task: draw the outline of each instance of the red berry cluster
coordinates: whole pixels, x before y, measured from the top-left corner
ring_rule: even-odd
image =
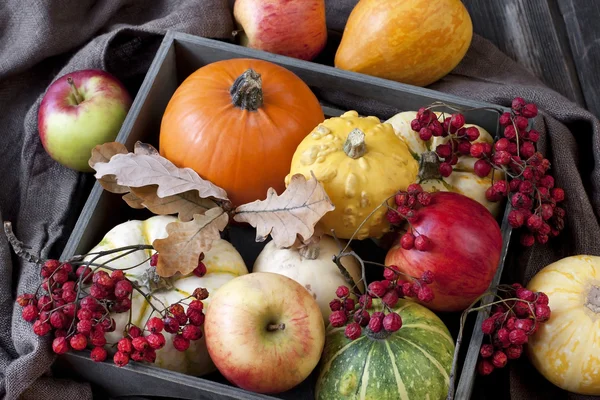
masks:
[[[101,270],[97,267],[93,270],[87,265],[80,265],[75,271],[72,263],[63,263],[57,260],[47,260],[41,268],[42,283],[35,293],[28,293],[18,296],[16,301],[22,308],[22,317],[25,321],[32,322],[34,333],[40,336],[53,335],[52,351],[62,355],[70,350],[80,351],[92,347],[90,356],[94,361],[101,362],[107,359],[108,354],[105,348],[107,342],[105,334],[116,330],[116,324],[110,313],[131,312],[133,289],[140,291],[147,298],[151,296],[144,293],[127,278],[122,270],[109,268],[105,264]],[[163,310],[154,309],[161,317],[153,317],[149,319],[144,330],[130,323],[126,328],[121,340],[116,344],[117,351],[112,359],[117,366],[125,366],[131,359],[138,361],[154,362],[156,357],[155,351],[163,347],[166,341],[162,331],[174,334],[173,343],[176,350],[184,351],[189,347],[190,341],[202,338],[200,326],[204,323],[203,305],[202,301],[208,297],[207,289],[199,288],[194,291],[186,311],[182,305],[183,300]],[[206,269],[200,260],[197,270]],[[150,262],[156,265],[156,254]],[[110,275],[105,269],[110,270]]]
[[[396,208],[389,207],[386,215],[387,221],[394,225],[402,224],[406,220],[409,225],[409,230],[401,236],[400,243],[405,250],[410,250],[414,248],[420,251],[427,251],[430,247],[431,243],[429,238],[425,235],[418,233],[410,223],[415,214],[413,210],[429,205],[431,201],[431,194],[427,192],[418,184],[410,184],[406,191],[399,191],[394,197]]]
[[[478,372],[483,375],[489,375],[496,368],[503,368],[509,360],[520,358],[523,351],[523,347],[528,341],[528,337],[534,334],[539,329],[539,325],[550,319],[551,311],[548,305],[549,300],[546,294],[542,292],[533,292],[517,284],[511,286],[502,286],[498,289],[503,292],[505,298],[493,306],[491,316],[483,321],[481,328],[486,337],[485,341],[480,350],[480,359],[478,363]]]
[[[440,162],[439,168],[439,172],[442,177],[446,177],[450,176],[453,170],[453,166],[457,164],[460,156],[469,155],[473,143],[479,138],[480,134],[479,129],[473,126],[465,128],[465,118],[463,114],[457,113],[444,118],[444,114],[440,115],[443,119],[441,123],[436,114],[429,108],[424,107],[419,109],[415,119],[411,121],[411,129],[419,133],[420,140],[428,141],[434,136],[448,138],[445,143],[437,145],[435,151]]]
[[[384,280],[371,282],[366,293],[361,295],[357,304],[351,296],[350,288],[343,286],[338,287],[336,291],[337,298],[331,301],[329,305],[332,312],[329,317],[329,321],[333,327],[340,327],[345,326],[345,336],[351,340],[357,339],[361,335],[363,327],[373,334],[384,332],[392,333],[398,331],[402,325],[402,317],[393,310],[400,298],[413,297],[423,302],[429,302],[433,300],[433,292],[429,286],[433,281],[433,272],[425,271],[420,279],[413,278],[409,281],[400,279],[401,273],[396,265],[385,267]],[[383,311],[373,311],[372,306],[373,299],[380,299],[383,306]]]
[[[497,140],[493,145],[481,142],[473,143],[467,133],[471,128],[466,129],[457,127],[464,125],[464,116],[457,114],[445,118],[443,125],[435,118],[429,120],[432,113],[427,109],[421,109],[411,124],[413,130],[419,131],[420,138],[424,140],[429,136],[421,134],[423,121],[436,126],[442,125],[442,135],[449,129],[463,130],[462,136],[458,135],[456,141],[453,137],[448,144],[437,146],[436,153],[446,161],[440,165],[440,175],[449,176],[452,171],[448,166],[448,157],[453,157],[449,165],[454,165],[459,155],[469,155],[478,159],[474,165],[474,173],[481,177],[488,177],[493,170],[503,171],[507,179],[495,181],[486,191],[487,201],[496,202],[508,197],[512,207],[507,219],[513,228],[526,228],[521,237],[521,243],[525,246],[532,246],[536,241],[544,244],[552,237],[557,236],[564,227],[565,209],[556,205],[564,200],[565,196],[564,190],[555,186],[554,178],[549,174],[550,162],[535,148],[541,134],[534,129],[529,129],[530,119],[537,117],[538,111],[536,104],[528,103],[522,98],[518,97],[513,100],[510,112],[504,112],[498,121],[504,129],[504,137]],[[471,135],[475,138],[475,130]],[[452,136],[452,130],[447,133]]]

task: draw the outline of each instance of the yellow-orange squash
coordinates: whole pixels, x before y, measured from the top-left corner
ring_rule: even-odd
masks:
[[[178,88],[168,103],[161,122],[159,152],[179,167],[190,167],[203,178],[226,190],[234,206],[265,198],[269,186],[281,193],[285,188],[284,180],[296,147],[311,130],[325,119],[318,100],[307,85],[291,71],[267,61],[252,59],[230,59],[209,64],[192,73]]]
[[[341,69],[357,72],[419,86],[426,86],[438,80],[450,72],[462,60],[471,42],[473,31],[472,22],[467,10],[460,0],[361,0],[351,12],[335,57],[335,66]]]
[[[545,267],[535,275],[528,285],[528,290],[544,292],[548,296],[551,315],[549,320],[539,326],[539,330],[529,339],[528,354],[533,364],[540,373],[555,385],[570,392],[587,395],[600,395],[600,257],[587,255],[578,255],[562,259]]]

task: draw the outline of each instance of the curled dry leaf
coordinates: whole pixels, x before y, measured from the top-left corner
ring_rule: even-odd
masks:
[[[137,188],[131,188],[131,193],[125,196],[132,195],[128,198],[123,197],[127,203],[134,208],[141,208],[145,207],[153,213],[159,215],[178,214],[179,219],[184,222],[191,221],[195,214],[204,214],[207,210],[218,206],[215,202],[209,199],[205,199],[200,197],[197,191],[188,191],[161,198],[157,193],[158,186],[156,184]],[[139,204],[141,207],[134,207]]]
[[[113,156],[117,154],[127,154],[128,152],[127,148],[122,143],[116,142],[111,142],[95,146],[92,152],[88,163],[91,168],[96,169],[96,165],[100,163],[108,163]],[[106,175],[98,179],[98,181],[103,188],[108,191],[119,194],[128,192],[130,188],[118,184],[117,179],[115,175]]]
[[[168,237],[161,239],[156,239],[153,243],[155,250],[160,254],[156,268],[157,273],[162,277],[169,277],[179,273],[186,275],[190,273],[197,267],[200,254],[208,252],[212,245],[213,241],[220,238],[220,233],[226,226],[229,220],[227,212],[219,207],[209,209],[204,215],[195,214],[192,221],[186,222],[175,221],[166,226]]]
[[[303,242],[307,242],[314,234],[316,225],[325,213],[333,210],[334,206],[322,185],[313,174],[311,178],[307,180],[302,174],[297,174],[292,177],[287,189],[279,196],[274,189],[269,188],[266,200],[259,200],[237,207],[234,214],[234,220],[240,222],[246,222],[256,228],[256,241],[261,242],[267,239],[267,235],[271,235],[277,247],[282,248],[288,248],[296,244],[298,238]]]
[[[157,151],[149,145],[139,143],[135,146],[139,153],[116,154],[107,162],[96,163],[94,167],[96,171],[95,178],[100,179],[107,175],[116,175],[116,181],[119,185],[131,187],[141,187],[151,185],[158,185],[157,194],[161,198],[193,190],[197,191],[200,198],[214,198],[227,201],[227,194],[223,189],[202,178],[193,170],[189,168],[179,168],[165,158],[159,155]]]

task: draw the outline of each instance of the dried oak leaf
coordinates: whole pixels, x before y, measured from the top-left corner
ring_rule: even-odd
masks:
[[[220,233],[227,225],[229,218],[224,209],[218,207],[209,209],[204,215],[195,214],[192,221],[186,222],[177,221],[168,224],[166,228],[168,237],[154,240],[153,246],[159,254],[156,272],[162,277],[170,277],[179,272],[183,275],[189,274],[197,267],[200,254],[209,251],[214,240],[220,239]]]
[[[127,148],[122,143],[116,142],[110,142],[95,146],[88,161],[90,167],[95,170],[98,163],[108,163],[113,156],[119,154],[127,154],[128,152]],[[116,176],[112,175],[107,175],[97,180],[104,189],[113,193],[126,193],[130,190],[128,187],[120,185],[117,182]]]
[[[215,202],[209,199],[205,199],[200,197],[197,191],[188,191],[161,198],[157,193],[158,185],[150,185],[137,188],[131,188],[131,192],[123,198],[132,208],[146,208],[155,214],[160,215],[178,214],[178,218],[183,222],[192,221],[194,214],[204,214],[207,210],[218,206]],[[138,205],[139,203],[140,207],[134,207]]]
[[[139,153],[115,154],[108,162],[96,163],[94,168],[96,171],[95,178],[100,179],[108,175],[116,175],[116,182],[120,185],[135,188],[151,185],[158,185],[157,196],[162,198],[188,191],[195,190],[201,198],[214,198],[227,201],[227,194],[223,189],[202,178],[193,170],[189,168],[179,168],[162,156],[151,146],[139,143],[135,145]]]
[[[256,228],[256,241],[261,242],[265,240],[270,233],[277,247],[282,248],[288,248],[294,245],[299,235],[303,242],[308,241],[314,234],[315,226],[324,215],[335,208],[322,185],[313,174],[311,178],[307,180],[302,174],[297,174],[292,177],[287,189],[279,196],[273,188],[269,188],[266,199],[242,205],[235,209],[234,220],[240,222],[246,222]]]

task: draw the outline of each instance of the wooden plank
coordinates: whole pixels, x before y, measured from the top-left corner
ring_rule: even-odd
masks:
[[[557,0],[560,11],[564,20],[567,34],[570,44],[579,79],[588,109],[598,117],[600,117],[600,76],[598,72],[600,68],[600,30],[598,26],[600,19],[600,2],[585,0]]]
[[[504,0],[500,1],[480,0],[462,0],[472,16],[475,32],[491,41],[512,58],[527,68],[542,81],[555,90],[581,105],[585,105],[585,101],[580,87],[574,62],[571,54],[562,19],[555,9],[555,0]],[[587,1],[581,0],[581,4]]]

